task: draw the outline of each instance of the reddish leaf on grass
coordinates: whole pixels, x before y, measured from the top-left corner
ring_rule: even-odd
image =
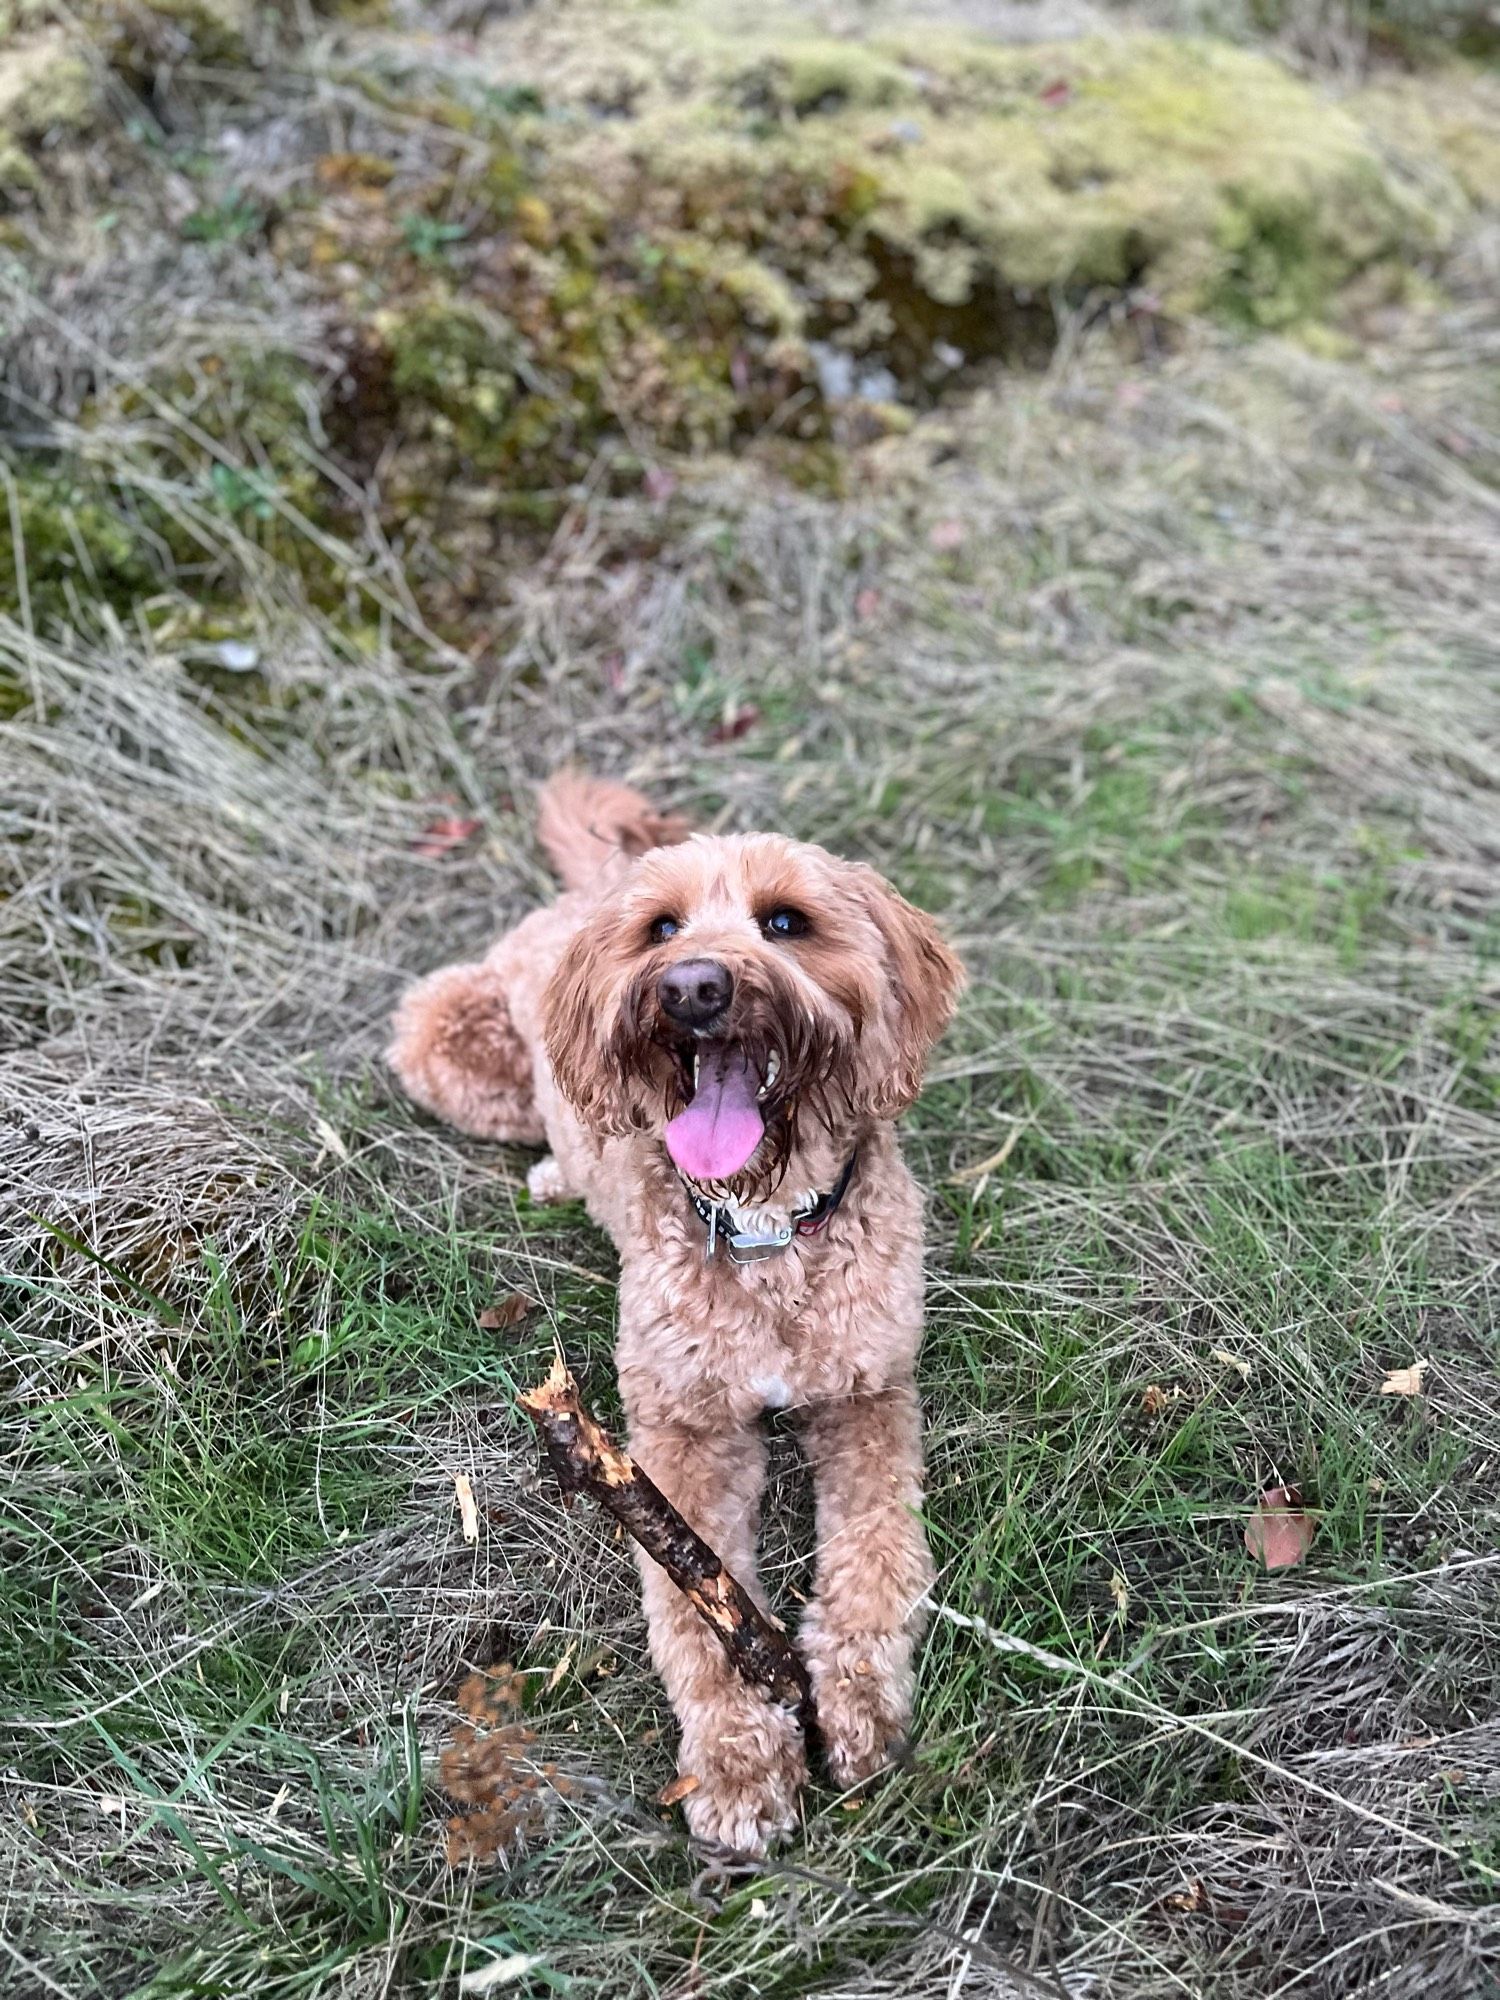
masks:
[[[881,594],[877,588],[865,587],[857,593],[854,602],[855,617],[861,621],[866,621],[876,616],[881,607]]]
[[[1316,1533],[1316,1521],[1303,1508],[1303,1497],[1299,1488],[1292,1486],[1267,1489],[1261,1493],[1257,1505],[1247,1520],[1244,1537],[1248,1552],[1263,1563],[1268,1571],[1283,1569],[1300,1563],[1307,1553]]]
[[[1054,109],[1068,102],[1072,93],[1071,83],[1066,78],[1058,78],[1049,82],[1039,93],[1040,101]]]
[[[760,711],[754,704],[744,704],[722,719],[708,731],[709,743],[720,744],[737,741],[749,732],[760,720]]]
[[[433,820],[410,844],[411,851],[426,858],[442,858],[465,843],[480,829],[482,822],[476,818],[447,816]]]

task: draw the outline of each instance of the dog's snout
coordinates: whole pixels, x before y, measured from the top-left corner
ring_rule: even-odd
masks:
[[[672,965],[662,973],[657,987],[661,1008],[674,1023],[686,1029],[703,1029],[715,1022],[728,1008],[733,992],[733,978],[728,968],[720,962],[707,959],[691,959]]]

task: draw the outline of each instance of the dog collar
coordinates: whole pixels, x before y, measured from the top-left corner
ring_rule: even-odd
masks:
[[[683,1183],[693,1207],[707,1231],[707,1258],[714,1258],[720,1239],[724,1242],[729,1259],[738,1265],[758,1261],[783,1253],[797,1236],[814,1236],[824,1228],[841,1203],[849,1187],[858,1159],[858,1146],[851,1153],[835,1185],[817,1197],[811,1206],[795,1213],[788,1224],[774,1232],[762,1234],[737,1229],[730,1209],[710,1202],[689,1182]]]

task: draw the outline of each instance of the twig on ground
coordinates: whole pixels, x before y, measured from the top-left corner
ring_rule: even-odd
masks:
[[[817,1727],[809,1678],[781,1624],[763,1611],[644,1471],[612,1441],[584,1405],[578,1385],[559,1352],[545,1383],[520,1395],[519,1405],[538,1426],[549,1462],[565,1497],[585,1493],[606,1509],[669,1576],[716,1633],[732,1666],[748,1684],[794,1711],[811,1745]]]

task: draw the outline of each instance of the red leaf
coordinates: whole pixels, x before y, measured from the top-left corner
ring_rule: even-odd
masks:
[[[411,851],[426,858],[441,858],[461,846],[479,830],[482,823],[479,819],[449,816],[436,819],[427,826],[422,833],[410,842]]]
[[[1048,83],[1039,93],[1039,100],[1050,107],[1058,107],[1068,102],[1072,93],[1071,83],[1066,78],[1057,78]]]
[[[747,734],[760,721],[760,710],[754,704],[744,704],[708,730],[708,741],[717,744],[733,742]]]
[[[1303,1498],[1299,1488],[1293,1486],[1268,1489],[1262,1492],[1256,1507],[1247,1520],[1244,1537],[1248,1552],[1263,1563],[1267,1571],[1296,1566],[1306,1555],[1316,1534],[1316,1522],[1311,1515],[1303,1511]]]

